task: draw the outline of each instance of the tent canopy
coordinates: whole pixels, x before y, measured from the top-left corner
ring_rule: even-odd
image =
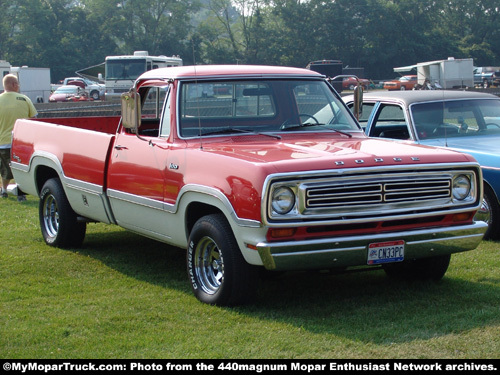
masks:
[[[417,65],[409,65],[411,66],[398,67],[394,68],[394,72],[405,72],[410,71],[417,68]]]

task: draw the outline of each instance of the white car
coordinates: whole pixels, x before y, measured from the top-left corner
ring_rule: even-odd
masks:
[[[95,82],[83,77],[70,77],[64,79],[64,85],[76,85],[84,89],[93,100],[98,100],[104,98],[105,92],[105,85]]]

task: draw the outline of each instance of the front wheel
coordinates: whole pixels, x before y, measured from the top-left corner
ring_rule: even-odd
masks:
[[[46,243],[51,246],[64,248],[77,247],[81,246],[85,237],[86,223],[78,221],[77,216],[69,204],[60,180],[54,178],[48,180],[44,185],[40,193],[39,210],[39,220],[43,237]]]
[[[256,267],[249,265],[244,259],[240,251],[229,224],[222,214],[214,214],[205,216],[198,220],[191,231],[187,256],[187,269],[193,292],[200,301],[209,304],[224,306],[232,306],[242,304],[252,299],[255,295],[258,278]]]
[[[384,269],[387,275],[394,278],[405,280],[429,280],[438,281],[442,279],[449,266],[451,255],[441,255],[443,256],[438,256],[427,258],[418,259],[406,261],[399,263],[392,263],[384,265]]]
[[[480,209],[476,215],[475,220],[483,221],[488,224],[488,228],[484,235],[484,239],[489,240],[496,240],[500,239],[500,206],[497,198],[495,194],[491,188],[485,182],[484,189],[483,201]]]
[[[90,95],[93,100],[98,100],[100,99],[100,95],[98,91],[95,90],[91,92]]]

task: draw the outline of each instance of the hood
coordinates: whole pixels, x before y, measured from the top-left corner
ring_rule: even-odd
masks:
[[[207,142],[203,144],[203,151],[215,154],[222,155],[247,161],[256,164],[273,164],[278,172],[348,168],[409,164],[463,162],[474,161],[470,157],[453,151],[428,147],[408,142],[400,142],[369,138],[357,134],[351,138],[339,134],[331,133],[327,135],[314,133],[304,133],[300,135],[282,135],[282,139],[275,139],[261,135],[254,135],[233,137],[217,143]]]
[[[449,149],[470,154],[483,166],[500,167],[500,153],[499,149],[500,139],[500,135],[489,135],[487,136],[478,136],[447,138],[427,140],[421,144],[440,147],[445,147]]]

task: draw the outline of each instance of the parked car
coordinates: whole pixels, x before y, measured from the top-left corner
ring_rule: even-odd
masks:
[[[496,77],[500,76],[500,67],[488,66],[490,67],[475,67],[473,71],[474,75],[474,84],[482,86],[483,88],[487,88],[493,84]]]
[[[348,77],[343,79],[342,85],[343,89],[354,90],[354,89],[358,84],[358,80],[361,85],[362,85],[364,89],[368,89],[370,82],[368,79],[360,78],[357,79],[353,77]]]
[[[405,140],[425,145],[442,147],[470,154],[478,161],[482,168],[485,189],[483,205],[477,216],[481,220],[486,221],[490,226],[484,238],[499,239],[500,237],[500,118],[500,98],[494,95],[474,92],[441,90],[437,91],[385,92],[368,93],[363,96],[362,114],[359,121],[369,136]],[[351,96],[343,98],[351,109],[354,98]]]
[[[496,71],[498,72],[494,72],[492,79],[492,85],[499,87],[500,85],[500,71]]]
[[[416,75],[406,75],[391,81],[388,81],[384,82],[384,84],[383,88],[389,90],[412,90],[417,83],[418,83]]]
[[[49,98],[49,102],[67,102],[86,101],[90,100],[85,90],[78,86],[74,85],[63,85],[58,88],[51,94]]]
[[[98,100],[102,98],[103,100],[105,93],[105,85],[100,83],[95,82],[83,77],[69,77],[64,79],[63,84],[66,85],[75,85],[79,86],[85,90],[89,96],[94,100]]]

